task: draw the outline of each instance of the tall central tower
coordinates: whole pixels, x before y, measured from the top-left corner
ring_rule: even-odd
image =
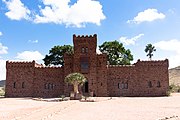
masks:
[[[94,92],[95,94],[97,86],[96,83],[97,70],[96,67],[97,59],[96,54],[97,40],[97,36],[95,33],[92,37],[92,35],[88,36],[79,36],[73,35],[74,53],[73,59],[74,61],[73,66],[73,72],[79,72],[83,74],[87,79],[87,83],[85,83],[84,90],[83,92]]]

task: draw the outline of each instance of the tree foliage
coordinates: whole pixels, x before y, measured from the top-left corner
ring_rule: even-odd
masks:
[[[72,84],[74,88],[74,92],[77,93],[79,93],[78,88],[79,85],[81,85],[86,82],[86,79],[83,74],[79,73],[72,73],[68,75],[65,77],[65,82],[68,83]]]
[[[103,43],[103,44],[99,46],[99,50],[103,53],[107,53],[108,61],[110,65],[128,65],[131,63],[129,62],[133,60],[133,55],[132,55],[130,50],[128,49],[126,50],[123,46],[123,44],[118,42],[119,41],[114,40],[116,41],[106,42]]]
[[[49,49],[49,55],[46,55],[44,59],[43,58],[44,63],[46,66],[51,65],[62,65],[62,66],[64,65],[64,61],[63,56],[65,53],[70,54],[74,53],[73,52],[73,47],[71,45],[67,45],[61,46],[57,45],[59,46],[54,46],[53,49],[52,47],[50,51]]]
[[[155,46],[154,46],[151,44],[147,44],[146,48],[145,49],[146,54],[147,52],[147,57],[148,55],[150,60],[151,60],[153,55],[153,52],[156,51]]]

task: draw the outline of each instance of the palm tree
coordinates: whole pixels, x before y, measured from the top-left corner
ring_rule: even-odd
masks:
[[[68,75],[65,77],[65,82],[72,84],[74,88],[74,93],[78,93],[77,94],[79,93],[78,86],[81,85],[86,82],[86,79],[83,74],[79,73],[72,73]]]
[[[149,56],[150,61],[153,55],[153,52],[156,51],[155,46],[154,46],[151,44],[147,44],[146,48],[145,49],[146,54],[147,52],[147,56]]]

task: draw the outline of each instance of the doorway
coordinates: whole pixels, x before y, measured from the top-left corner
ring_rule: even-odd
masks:
[[[89,92],[88,83],[88,81],[86,81],[84,85],[84,92],[87,93]]]

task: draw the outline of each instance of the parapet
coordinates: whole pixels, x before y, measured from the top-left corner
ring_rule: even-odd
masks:
[[[35,67],[35,63],[36,64],[34,60],[30,62],[26,62],[12,61],[6,61],[6,68],[13,67]]]
[[[97,43],[97,34],[91,35],[88,36],[88,35],[83,36],[85,35],[79,36],[81,35],[76,36],[74,33],[73,38],[73,42],[75,46],[76,43],[80,43],[91,42]]]
[[[169,65],[168,59],[162,60],[153,60],[145,61],[141,61],[140,59],[135,63],[134,64],[134,65],[139,66],[163,66],[164,65],[168,67]]]
[[[44,66],[41,64],[36,63],[34,60],[30,62],[26,62],[22,61],[24,62],[16,61],[6,61],[6,68],[15,67],[28,67],[41,68],[44,69],[42,68],[46,69],[49,68],[47,69],[51,69],[64,68],[61,66]]]
[[[135,67],[135,65],[107,65],[107,67]]]
[[[63,66],[37,66],[34,68],[45,69],[56,69],[63,68]]]
[[[83,36],[77,35],[77,37],[74,33],[73,35],[73,39],[80,39],[93,38],[97,38],[97,34],[91,35],[81,35]]]

